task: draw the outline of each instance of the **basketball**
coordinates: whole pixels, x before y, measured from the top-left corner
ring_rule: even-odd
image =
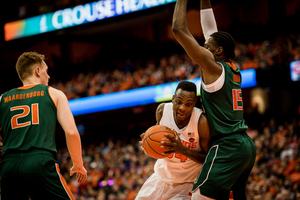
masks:
[[[142,141],[143,141],[143,147],[146,154],[154,158],[158,159],[167,157],[168,155],[161,154],[164,152],[168,151],[168,149],[162,148],[161,145],[161,141],[170,141],[170,139],[166,138],[165,133],[169,134],[170,135],[175,136],[174,132],[169,128],[163,125],[155,125],[147,129],[147,130]]]

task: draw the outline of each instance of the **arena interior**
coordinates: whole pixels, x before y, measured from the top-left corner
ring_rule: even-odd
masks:
[[[172,19],[175,2],[168,2],[164,4],[116,16],[110,16],[110,12],[101,10],[107,16],[102,19],[78,25],[62,27],[57,30],[16,38],[8,37],[8,23],[50,13],[96,2],[89,0],[26,0],[22,1],[1,1],[0,12],[0,93],[22,85],[15,70],[16,59],[25,51],[34,51],[46,55],[50,78],[49,85],[63,91],[70,101],[74,100],[107,95],[191,79],[200,78],[200,68],[188,57],[183,49],[176,41],[171,30]],[[233,0],[211,0],[219,30],[228,31],[236,40],[236,63],[241,71],[251,69],[255,71],[256,85],[243,88],[244,119],[249,127],[248,133],[254,141],[257,149],[256,162],[248,181],[246,197],[250,200],[293,200],[300,199],[300,31],[299,27],[300,13],[300,0],[284,0],[280,1],[262,0],[243,1]],[[88,171],[88,180],[79,186],[75,177],[69,177],[69,170],[72,165],[66,146],[65,137],[61,128],[57,124],[57,158],[61,171],[76,199],[81,200],[133,200],[143,183],[153,172],[154,159],[146,155],[139,147],[140,134],[156,123],[155,118],[155,110],[162,101],[119,108],[109,107],[104,111],[75,115],[75,120],[81,136],[85,166]],[[187,16],[188,28],[202,46],[204,42],[200,22],[200,1],[189,1]],[[141,3],[162,2],[158,1],[136,0]],[[196,106],[201,107],[200,100]]]

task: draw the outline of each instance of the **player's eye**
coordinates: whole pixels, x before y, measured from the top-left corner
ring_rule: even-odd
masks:
[[[176,100],[175,102],[176,104],[180,104],[182,102],[180,100]]]

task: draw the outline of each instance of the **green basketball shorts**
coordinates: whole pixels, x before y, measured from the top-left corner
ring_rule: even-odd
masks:
[[[201,194],[208,197],[216,199],[229,199],[230,192],[232,189],[235,199],[246,199],[245,189],[249,175],[251,171],[255,161],[256,155],[256,149],[254,144],[251,138],[245,133],[239,133],[235,134],[229,135],[214,142],[210,149],[202,168],[201,172],[196,180],[193,189],[193,193],[198,187]]]
[[[30,196],[31,200],[69,200],[74,198],[63,177],[61,176],[58,165],[55,161],[53,157],[52,153],[44,150],[38,150],[33,150],[25,151],[20,151],[16,153],[9,153],[6,155],[4,155],[3,161],[0,166],[1,186],[1,199],[4,200],[28,200]]]

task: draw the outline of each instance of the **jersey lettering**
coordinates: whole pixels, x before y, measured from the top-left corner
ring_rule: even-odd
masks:
[[[11,119],[11,125],[12,129],[20,128],[28,126],[32,124],[39,124],[38,106],[38,104],[36,103],[31,105],[31,121],[29,121],[21,123],[18,122],[18,119],[25,117],[30,113],[30,107],[26,105],[20,106],[11,107],[10,109],[11,111],[22,110],[23,112],[19,114],[15,114]]]
[[[233,110],[243,110],[242,97],[242,91],[239,89],[234,89],[232,90],[233,104]],[[239,104],[240,101],[240,106]]]
[[[175,154],[175,158],[176,158],[180,159],[180,162],[185,162],[187,159],[187,157],[181,154]],[[175,153],[171,153],[168,157],[168,158],[172,158],[174,154]]]

